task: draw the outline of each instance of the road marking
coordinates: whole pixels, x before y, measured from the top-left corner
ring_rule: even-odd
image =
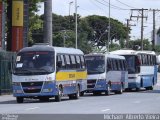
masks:
[[[140,101],[135,101],[132,103],[136,103],[137,104],[142,102]]]
[[[111,109],[103,109],[105,110],[100,110],[103,112],[109,111]]]
[[[32,110],[40,108],[41,107],[34,107],[25,109],[26,110],[29,111],[27,110]]]

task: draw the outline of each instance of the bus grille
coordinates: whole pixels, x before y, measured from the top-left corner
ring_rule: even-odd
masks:
[[[93,89],[94,88],[96,83],[96,79],[90,79],[92,80],[87,80],[87,88],[89,89]]]
[[[21,84],[24,92],[27,93],[40,93],[43,83],[44,82],[22,82]]]

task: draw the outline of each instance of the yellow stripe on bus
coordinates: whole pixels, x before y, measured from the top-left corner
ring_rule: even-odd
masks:
[[[72,80],[85,79],[87,78],[87,72],[86,71],[82,71],[76,72],[77,71],[71,72],[64,71],[66,72],[62,71],[64,72],[58,72],[56,75],[56,80],[59,81],[68,80]]]

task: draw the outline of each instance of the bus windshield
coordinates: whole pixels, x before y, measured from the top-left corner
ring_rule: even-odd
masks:
[[[86,56],[85,58],[87,66],[87,70],[88,74],[100,74],[105,72],[105,61],[104,63],[105,59],[104,56]]]
[[[30,52],[21,52],[17,54],[16,62],[14,72],[13,72],[14,74],[25,75],[31,75],[35,74],[37,75],[46,74],[54,72],[55,65],[54,64],[54,52],[46,51],[32,52],[28,51]]]
[[[128,69],[128,73],[131,74],[136,72],[136,63],[135,62],[136,56],[130,55],[126,55],[123,57],[125,57],[127,64]]]

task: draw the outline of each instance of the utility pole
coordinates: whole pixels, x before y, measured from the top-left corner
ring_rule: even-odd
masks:
[[[70,16],[71,4],[74,2],[72,1],[70,2],[69,3],[69,29],[71,29],[71,16]]]
[[[143,38],[144,24],[144,18],[148,19],[147,18],[147,16],[144,16],[144,11],[145,11],[149,10],[147,9],[141,8],[143,9],[131,9],[132,13],[133,11],[137,11],[141,14],[136,16],[131,15],[130,18],[134,17],[138,19],[139,18],[141,18],[141,50],[143,50]]]
[[[44,3],[44,38],[43,36],[44,43],[50,43],[48,44],[52,46],[53,43],[52,42],[52,0],[45,0]]]
[[[137,26],[135,24],[133,25],[130,24],[130,21],[133,21],[130,19],[126,19],[127,23],[127,28],[126,41],[126,48],[129,48],[129,30],[130,26]]]
[[[155,9],[153,9],[153,33],[152,46],[152,50],[154,50],[155,46]]]
[[[156,11],[160,11],[160,10],[156,9],[150,9],[150,11],[153,11],[153,26],[152,39],[152,50],[155,50],[155,33],[156,35],[155,31],[156,27],[155,29],[156,24],[155,17]]]
[[[130,19],[127,19],[127,28],[126,41],[126,48],[128,48],[129,44],[129,26],[130,24],[129,23]]]
[[[76,43],[75,47],[77,50],[77,8],[78,8],[77,4],[77,0],[75,0],[75,36],[76,42],[74,43]]]

